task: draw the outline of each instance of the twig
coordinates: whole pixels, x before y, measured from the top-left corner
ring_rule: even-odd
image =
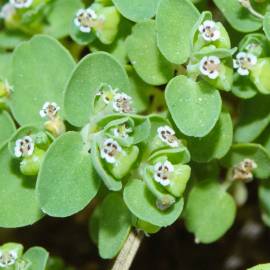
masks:
[[[112,268],[112,270],[128,270],[130,267],[135,257],[143,238],[143,234],[144,233],[140,232],[131,231],[124,245],[116,259]]]

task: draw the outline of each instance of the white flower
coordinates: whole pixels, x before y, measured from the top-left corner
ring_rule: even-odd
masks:
[[[34,0],[10,0],[10,2],[15,8],[20,9],[24,8],[28,8],[32,5],[33,1]]]
[[[236,68],[238,73],[243,76],[247,76],[249,74],[249,70],[255,65],[257,64],[257,57],[254,55],[250,53],[243,52],[239,52],[236,56],[236,59],[233,60],[233,64],[234,68]]]
[[[85,9],[79,9],[74,20],[74,24],[79,28],[81,32],[88,33],[90,33],[92,28],[94,24],[93,22],[97,19],[97,15],[93,9],[89,8]]]
[[[220,64],[221,62],[219,58],[215,56],[206,56],[202,58],[200,62],[200,71],[203,75],[207,76],[211,79],[216,79],[219,75],[219,70]]]
[[[123,151],[120,145],[115,140],[111,139],[106,139],[103,144],[103,145],[101,149],[101,158],[105,159],[108,163],[116,163],[116,156]]]
[[[115,137],[119,137],[124,139],[127,138],[132,131],[132,129],[131,128],[127,128],[126,125],[122,125],[120,126],[119,126],[113,129],[113,133]]]
[[[14,6],[10,3],[6,3],[2,8],[0,12],[0,18],[4,19],[8,19],[10,17],[14,14],[15,10]]]
[[[131,103],[132,103],[132,98],[126,94],[124,93],[116,93],[113,99],[113,108],[116,112],[125,113],[129,113],[133,111]]]
[[[168,145],[172,147],[178,147],[179,145],[179,141],[175,135],[175,131],[173,129],[166,125],[167,126],[162,126],[157,129],[157,132],[160,139]]]
[[[201,34],[204,40],[209,41],[215,41],[219,39],[220,37],[220,32],[217,27],[215,22],[211,20],[205,20],[199,27],[199,31]]]
[[[15,264],[16,260],[17,260],[18,256],[17,252],[14,250],[10,250],[12,251],[8,251],[6,252],[0,251],[0,267],[1,267],[5,268],[14,264]]]
[[[15,144],[14,153],[16,157],[32,156],[34,149],[34,143],[31,137],[30,136],[26,136],[21,139],[18,139]]]
[[[154,180],[159,183],[163,186],[167,186],[170,185],[170,174],[174,171],[174,167],[173,166],[170,162],[166,160],[167,161],[163,162],[164,163],[159,162],[154,165]]]
[[[47,118],[51,119],[51,120],[55,118],[57,114],[60,109],[60,107],[54,102],[46,102],[43,106],[39,113],[42,118]]]

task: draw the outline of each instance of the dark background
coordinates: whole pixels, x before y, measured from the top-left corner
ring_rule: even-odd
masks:
[[[134,270],[208,270],[243,270],[254,265],[261,263],[270,262],[270,230],[262,222],[260,218],[260,211],[258,207],[257,196],[257,182],[255,181],[248,185],[249,193],[249,199],[246,205],[238,210],[236,222],[228,233],[220,240],[212,244],[207,245],[199,244],[195,244],[193,235],[187,232],[182,221],[177,222],[172,226],[150,237],[145,237],[133,264],[131,269]],[[46,217],[42,220],[32,226],[18,229],[5,229],[0,231],[1,241],[5,242],[10,241],[17,241],[22,243],[27,248],[35,245],[39,245],[45,248],[53,255],[62,257],[68,264],[73,266],[79,270],[105,270],[110,269],[113,261],[99,259],[97,247],[91,242],[88,231],[88,223],[89,217],[92,211],[92,207],[88,207],[84,211],[72,217],[63,219]]]

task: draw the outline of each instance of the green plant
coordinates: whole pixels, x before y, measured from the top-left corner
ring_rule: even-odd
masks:
[[[73,270],[70,268],[66,268],[63,263],[61,259],[52,257],[49,257],[48,252],[44,249],[40,247],[35,247],[29,248],[25,253],[23,246],[17,243],[5,243],[0,248],[0,268],[10,270],[61,270],[66,269]]]
[[[224,16],[218,22],[214,20],[206,2],[202,0],[197,6],[190,0],[112,0],[85,1],[86,5],[80,0],[12,0],[2,5],[0,41],[0,169],[0,180],[3,187],[0,191],[0,227],[11,228],[25,226],[35,223],[45,215],[56,217],[67,217],[79,212],[91,202],[95,208],[90,218],[90,235],[97,245],[102,258],[113,258],[119,253],[134,227],[148,235],[172,224],[181,218],[198,243],[212,243],[224,235],[234,223],[237,208],[246,202],[248,196],[247,183],[255,179],[259,186],[259,201],[264,224],[270,226],[270,207],[269,194],[270,160],[269,127],[270,122],[269,103],[270,85],[268,75],[270,71],[270,38],[269,1],[229,0],[213,0]],[[241,33],[236,35],[232,28]]]

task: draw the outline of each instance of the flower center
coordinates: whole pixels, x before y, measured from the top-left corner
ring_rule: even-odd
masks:
[[[2,254],[1,252],[0,259],[0,264],[2,267],[9,266],[15,263],[15,262],[17,258],[16,254],[13,252],[3,252]]]
[[[253,66],[251,58],[247,56],[248,57],[241,57],[238,59],[239,63],[239,64],[241,67],[241,68],[245,69],[249,69]]]
[[[124,113],[128,113],[132,112],[132,108],[131,104],[132,98],[127,95],[123,93],[124,94],[116,94],[114,100],[114,106],[113,106],[116,111]]]
[[[93,19],[90,13],[86,11],[82,13],[78,16],[78,20],[82,26],[87,27],[92,27],[93,25]]]
[[[217,30],[212,27],[208,26],[206,26],[205,28],[204,26],[203,32],[207,37],[212,38],[215,36],[215,30]]]
[[[212,59],[210,59],[206,60],[203,64],[203,69],[211,74],[212,73],[213,73],[219,69],[219,64],[217,63]]]

